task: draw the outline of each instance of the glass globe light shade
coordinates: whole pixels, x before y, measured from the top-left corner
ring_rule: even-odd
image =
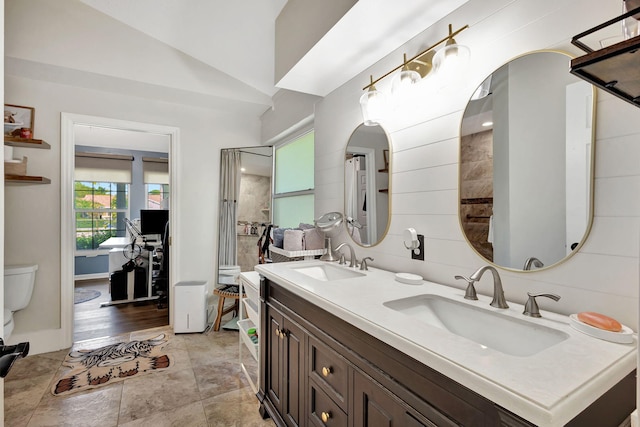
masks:
[[[405,66],[399,74],[395,76],[393,81],[391,90],[394,97],[407,95],[412,90],[412,86],[420,82],[421,78],[420,74],[416,71],[410,70]]]
[[[446,46],[437,52],[433,60],[433,65],[435,72],[449,81],[459,76],[465,69],[470,57],[470,49],[465,46],[456,44],[454,40],[451,44],[448,42]]]
[[[369,126],[374,126],[380,124],[385,117],[387,104],[386,97],[383,93],[376,90],[375,86],[371,86],[360,98],[360,102],[363,118],[364,125]]]

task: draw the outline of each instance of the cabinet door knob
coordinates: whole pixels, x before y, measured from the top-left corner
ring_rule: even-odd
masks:
[[[280,329],[278,328],[276,328],[275,331],[275,335],[279,337],[281,333]]]
[[[287,332],[284,330],[280,330],[280,338],[283,339],[287,336]]]
[[[329,412],[324,412],[324,410],[321,414],[321,418],[324,423],[327,423],[331,417],[331,413]]]
[[[333,371],[331,367],[323,367],[322,370],[322,374],[324,377],[328,377],[332,372]]]

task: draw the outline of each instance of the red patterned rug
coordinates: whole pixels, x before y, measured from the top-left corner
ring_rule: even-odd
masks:
[[[63,365],[70,367],[71,371],[65,373],[53,386],[51,390],[54,395],[58,396],[93,388],[119,381],[135,376],[169,368],[172,363],[171,357],[163,351],[168,341],[164,333],[153,338],[140,341],[123,342],[106,346],[92,350],[83,350],[71,351],[63,361]]]

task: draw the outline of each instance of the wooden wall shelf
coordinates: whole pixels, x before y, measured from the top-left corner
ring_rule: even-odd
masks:
[[[51,180],[47,178],[38,176],[34,176],[12,175],[5,175],[5,183],[31,184],[50,184]]]
[[[42,140],[38,139],[26,139],[22,138],[5,136],[4,139],[5,145],[19,147],[30,148],[49,149],[52,147],[48,143]]]
[[[640,35],[595,51],[580,40],[580,39],[640,12],[640,8],[636,8],[618,17],[601,24],[573,37],[571,43],[583,50],[586,54],[571,61],[571,73],[593,84],[603,90],[640,108]]]

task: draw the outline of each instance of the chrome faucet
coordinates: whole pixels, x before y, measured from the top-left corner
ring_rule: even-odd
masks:
[[[368,271],[368,267],[367,260],[373,261],[375,260],[371,257],[364,257],[361,262],[360,270],[367,271]]]
[[[545,266],[544,265],[538,258],[534,257],[531,257],[527,258],[524,265],[523,270],[527,271],[531,270],[532,265],[533,266],[537,268],[541,268]]]
[[[492,273],[494,281],[494,293],[492,302],[490,304],[491,306],[499,308],[507,308],[509,307],[505,299],[501,280],[498,271],[493,267],[488,265],[480,268],[469,277],[469,280],[478,281],[480,280],[485,271],[489,270]]]
[[[358,264],[353,247],[349,244],[345,242],[339,245],[336,249],[336,252],[345,246],[349,247],[350,253],[350,262],[349,267],[358,267]]]

